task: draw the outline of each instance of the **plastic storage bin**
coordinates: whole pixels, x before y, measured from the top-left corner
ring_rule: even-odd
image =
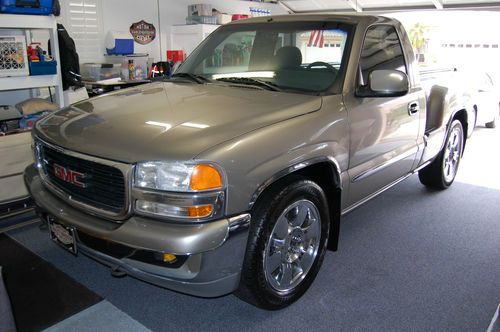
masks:
[[[116,78],[120,77],[121,69],[121,64],[106,63],[100,64],[102,63],[86,63],[81,65],[81,75],[84,80],[93,81],[98,81],[108,79]]]
[[[18,109],[12,106],[6,105],[0,105],[0,136],[13,131],[19,129],[19,123],[22,116]]]
[[[29,63],[30,71],[30,75],[32,76],[45,75],[53,75],[57,73],[57,61],[47,61],[43,62],[31,62]]]
[[[134,53],[134,40],[130,33],[114,31],[110,31],[106,37],[106,50],[108,55],[128,55]]]
[[[0,0],[0,12],[3,13],[20,14],[43,15],[49,15],[53,13],[53,0]]]
[[[233,14],[232,17],[232,21],[236,21],[238,20],[245,19],[249,18],[249,15],[245,14]]]
[[[186,19],[186,24],[217,24],[217,16],[188,16]]]
[[[27,54],[26,41],[24,36],[0,36],[0,77],[17,76],[29,76],[29,72]]]
[[[122,80],[126,81],[130,81],[129,64],[129,60],[133,60],[133,80],[144,80],[148,78],[149,70],[148,62],[149,58],[149,54],[134,54],[136,55],[120,56],[106,56],[106,60],[107,62],[120,65],[120,76]]]

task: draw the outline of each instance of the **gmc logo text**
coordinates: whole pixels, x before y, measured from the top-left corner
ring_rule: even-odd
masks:
[[[54,173],[55,177],[56,177],[64,181],[72,184],[76,186],[81,188],[85,188],[86,187],[85,183],[81,182],[81,181],[85,176],[85,174],[75,171],[72,170],[58,164],[54,163],[53,166]]]

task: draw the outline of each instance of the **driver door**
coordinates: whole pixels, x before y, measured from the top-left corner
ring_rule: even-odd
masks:
[[[345,98],[350,125],[349,174],[350,182],[347,207],[356,205],[411,172],[417,151],[417,138],[419,130],[419,107],[425,108],[425,101],[422,97],[421,89],[410,89],[408,93],[399,97],[358,97],[355,92]],[[408,68],[404,55],[402,46],[395,27],[390,25],[374,25],[367,30],[359,64],[358,87],[367,85],[370,73],[375,70],[387,69],[400,71],[408,74]]]

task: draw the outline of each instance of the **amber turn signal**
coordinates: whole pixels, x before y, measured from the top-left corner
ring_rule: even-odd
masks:
[[[208,164],[199,164],[194,167],[193,172],[191,176],[190,187],[193,190],[201,190],[218,189],[223,187],[223,180],[221,175],[217,169],[213,166]]]
[[[211,205],[203,205],[201,206],[195,206],[187,207],[188,216],[194,218],[200,218],[207,217],[211,215],[213,210],[213,206]]]
[[[173,254],[168,253],[164,253],[163,256],[163,261],[168,263],[172,263],[176,261],[177,259],[177,257]]]

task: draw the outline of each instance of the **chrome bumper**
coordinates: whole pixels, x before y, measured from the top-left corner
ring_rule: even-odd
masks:
[[[78,250],[113,268],[135,277],[157,285],[192,295],[207,297],[215,297],[230,293],[238,287],[248,234],[249,214],[244,214],[231,218],[227,218],[200,224],[185,224],[164,222],[138,216],[134,216],[122,223],[117,223],[87,214],[67,204],[45,188],[37,171],[32,165],[25,169],[25,182],[35,202],[37,210],[41,213],[53,216],[58,222],[75,227],[77,231],[96,238],[128,247],[134,249],[188,256],[182,266],[175,268],[164,267],[126,258],[117,258],[106,254],[77,241]]]

